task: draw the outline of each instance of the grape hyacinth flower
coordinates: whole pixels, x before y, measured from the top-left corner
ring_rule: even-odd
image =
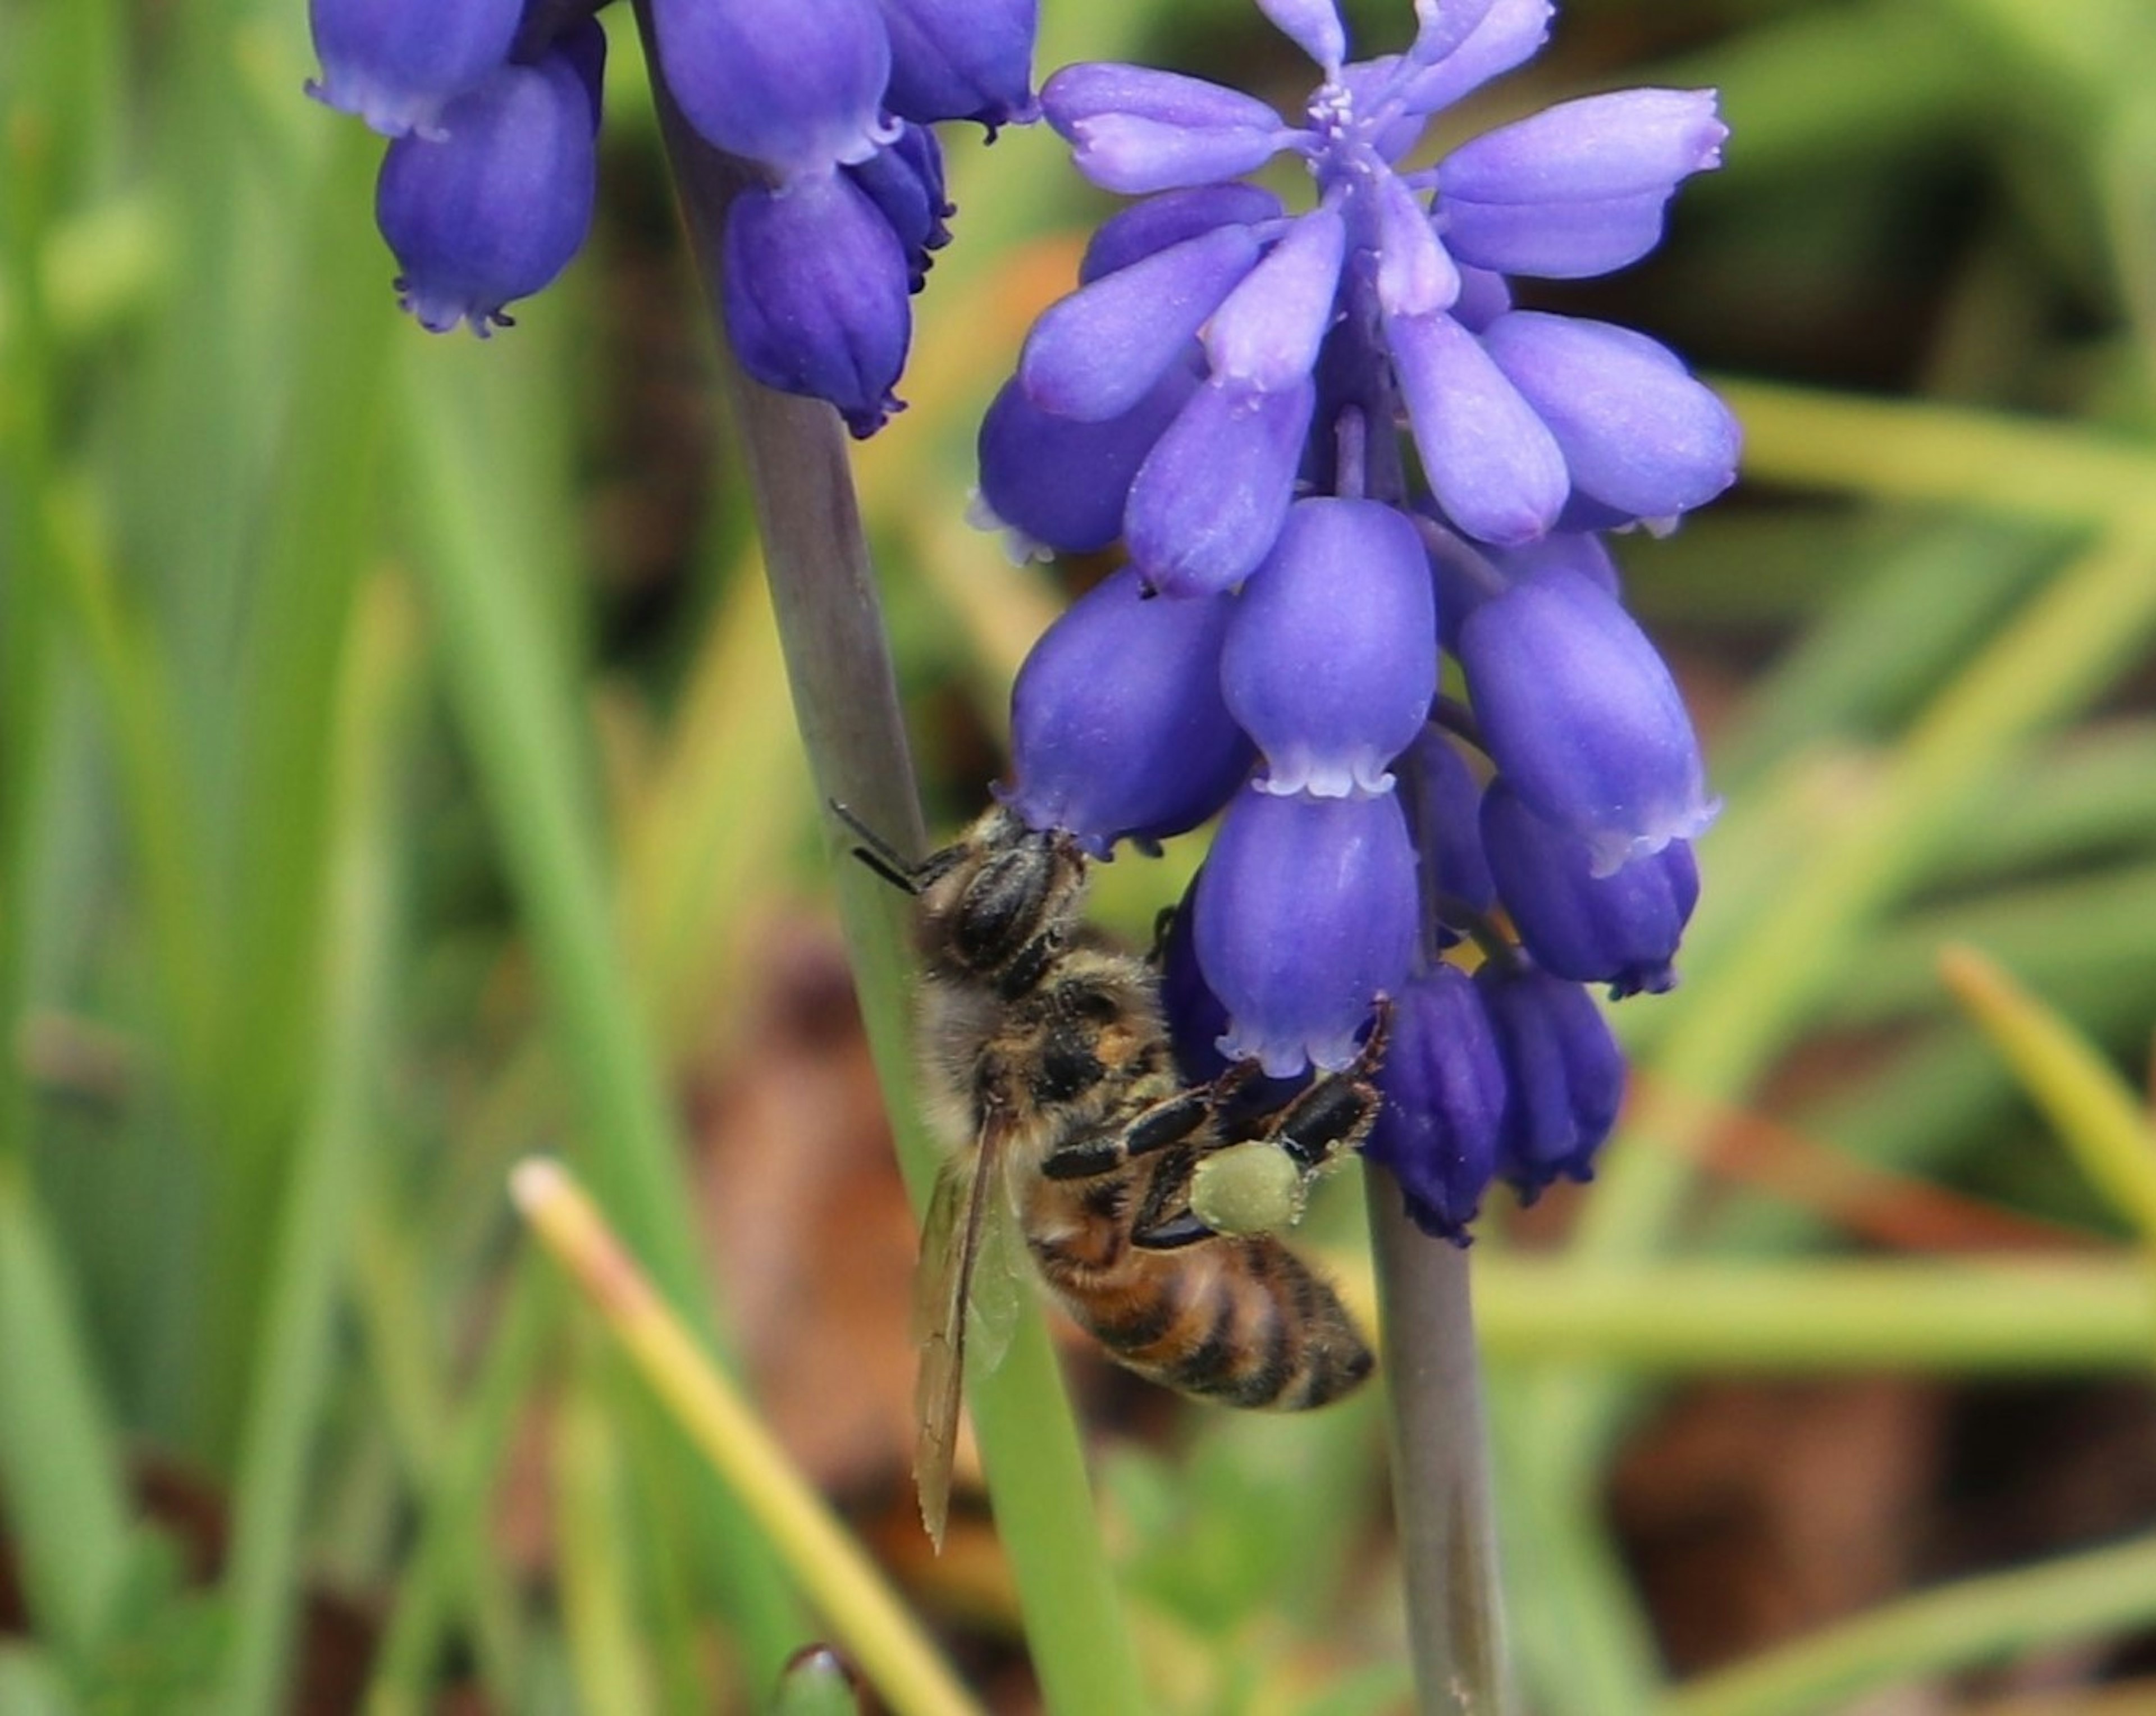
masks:
[[[1332,0],[1260,0],[1261,10],[1317,63],[1320,82],[1300,116],[1205,80],[1116,64],[1067,67],[1044,86],[1042,110],[1096,185],[1139,199],[1106,223],[1088,248],[1077,288],[1040,316],[980,433],[980,512],[1027,552],[1091,552],[1122,542],[1112,638],[1091,595],[1045,635],[1021,677],[1009,801],[1034,826],[1067,828],[1096,853],[1226,813],[1173,937],[1164,995],[1186,1066],[1247,1058],[1275,1079],[1347,1066],[1381,998],[1393,1005],[1384,1113],[1367,1153],[1391,1169],[1419,1225],[1460,1242],[1493,1179],[1531,1198],[1556,1178],[1586,1179],[1618,1110],[1623,1066],[1587,984],[1621,996],[1667,989],[1698,881],[1691,845],[1714,816],[1696,735],[1666,665],[1625,608],[1603,532],[1636,526],[1665,532],[1734,480],[1738,434],[1730,412],[1663,345],[1630,330],[1519,303],[1522,282],[1599,276],[1650,251],[1679,183],[1718,164],[1724,135],[1712,90],[1636,90],[1581,98],[1486,132],[1427,167],[1404,165],[1430,118],[1540,49],[1553,12],[1547,0],[1418,0],[1416,38],[1405,52],[1356,62]],[[1314,192],[1301,213],[1241,177],[1283,155],[1301,160]],[[1233,769],[1223,714],[1255,760]],[[1437,695],[1448,655],[1466,701]]]
[[[922,290],[933,252],[949,241],[942,157],[932,124],[971,119],[988,131],[1039,116],[1029,78],[1038,0],[798,0],[778,8],[746,0],[652,0],[656,60],[673,102],[694,134],[732,159],[739,190],[725,208],[719,244],[726,331],[746,372],[768,387],[827,400],[858,437],[873,433],[901,406],[895,392],[911,338],[911,295]],[[430,331],[510,326],[505,306],[546,285],[570,262],[588,231],[597,188],[596,132],[604,39],[587,5],[517,0],[464,0],[447,9],[417,0],[309,0],[321,74],[308,91],[394,138],[377,191],[377,221],[400,264],[399,301]],[[587,86],[588,104],[570,101],[565,65]]]

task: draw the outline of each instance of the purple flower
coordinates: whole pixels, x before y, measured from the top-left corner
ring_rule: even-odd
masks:
[[[1133,480],[1125,512],[1126,535],[1132,560],[1153,588],[1178,597],[1215,593],[1233,588],[1255,569],[1272,547],[1289,509],[1295,476],[1316,403],[1315,386],[1306,379],[1277,391],[1214,379],[1197,390],[1149,453]]]
[[[1462,970],[1441,963],[1409,982],[1393,999],[1389,1046],[1378,1079],[1386,1101],[1362,1153],[1387,1168],[1401,1189],[1408,1213],[1424,1231],[1464,1245],[1484,1194],[1495,1176],[1507,1093],[1507,1071],[1480,990]]]
[[[1702,833],[1719,807],[1707,797],[1698,743],[1680,695],[1658,652],[1613,596],[1584,575],[1564,570],[1522,582],[1476,610],[1460,627],[1460,656],[1484,747],[1527,806],[1589,845],[1594,874],[1608,875],[1629,860]]]
[[[863,162],[897,134],[880,110],[891,70],[891,44],[875,0],[793,0],[775,8],[755,0],[652,0],[652,23],[668,85],[689,124],[716,147],[765,165],[781,180],[826,177],[835,165]]]
[[[437,141],[446,134],[442,110],[452,99],[473,89],[507,63],[518,26],[521,0],[473,0],[446,8],[435,0],[310,0],[309,14],[315,49],[323,69],[321,79],[308,82],[307,92],[332,108],[357,116],[372,129],[392,138],[414,132]]]
[[[1592,1179],[1594,1157],[1614,1127],[1622,1101],[1625,1071],[1622,1055],[1588,990],[1522,963],[1491,962],[1479,968],[1473,980],[1487,1010],[1505,1072],[1507,1093],[1498,1140],[1498,1174],[1514,1185],[1523,1202],[1532,1202],[1543,1189],[1561,1177],[1582,1181]]]
[[[723,290],[728,335],[746,372],[766,386],[829,400],[858,438],[872,434],[900,404],[893,393],[910,343],[909,271],[905,248],[876,204],[844,172],[831,172],[774,190],[752,186],[737,196],[728,209],[723,237]]]
[[[891,72],[885,104],[901,117],[920,126],[954,120],[976,120],[992,134],[1003,124],[1029,122],[1040,111],[1030,90],[1031,55],[1037,23],[1037,0],[879,0],[891,45]]]
[[[952,236],[946,220],[956,211],[946,198],[942,152],[933,132],[908,122],[896,140],[861,162],[844,167],[844,172],[867,195],[893,230],[906,255],[909,290],[917,293],[923,288],[932,252],[949,244]]]
[[[1406,979],[1414,950],[1417,901],[1414,856],[1396,794],[1327,799],[1272,795],[1251,789],[1232,802],[1200,875],[1193,908],[1197,955],[1207,984],[1226,1007],[1232,1023],[1219,1045],[1229,1057],[1256,1059],[1268,1076],[1291,1076],[1310,1065],[1336,1071],[1354,1061],[1358,1039],[1378,997],[1397,991]]]
[[[1019,671],[1013,694],[1014,787],[1000,794],[1032,827],[1069,830],[1096,855],[1106,855],[1116,840],[1157,841],[1191,828],[1218,811],[1247,773],[1253,757],[1249,742],[1229,715],[1219,690],[1219,660],[1232,604],[1220,598],[1177,602],[1147,598],[1137,573],[1125,568],[1089,592],[1042,635]]]
[[[444,332],[465,321],[480,335],[509,323],[504,306],[542,289],[567,266],[588,232],[596,193],[596,104],[583,68],[603,46],[598,26],[587,21],[532,66],[505,65],[441,110],[444,134],[436,141],[415,133],[394,140],[385,154],[377,187],[376,218],[403,271],[396,284],[401,305],[430,331]]]
[[[1424,921],[1439,946],[1453,945],[1479,914],[1487,913],[1497,897],[1481,835],[1479,807],[1484,789],[1459,749],[1442,728],[1428,724],[1396,765],[1404,804],[1419,856]]]
[[[1675,840],[1657,852],[1635,856],[1611,874],[1596,875],[1590,844],[1535,815],[1501,776],[1486,793],[1480,814],[1482,843],[1500,896],[1527,951],[1551,974],[1578,983],[1609,983],[1612,999],[1668,990],[1677,980],[1672,962],[1698,895],[1698,871],[1688,842]]]
[[[1295,503],[1270,557],[1252,577],[1228,630],[1220,669],[1228,706],[1264,753],[1267,771],[1258,784],[1265,792],[1333,797],[1383,792],[1393,784],[1389,766],[1420,733],[1436,686],[1435,623],[1430,575],[1419,537],[1403,515],[1373,501],[1316,496]]]

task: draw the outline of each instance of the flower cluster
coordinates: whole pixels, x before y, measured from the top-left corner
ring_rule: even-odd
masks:
[[[932,124],[964,118],[994,129],[1038,116],[1029,84],[1037,0],[793,0],[779,8],[750,0],[652,0],[657,54],[672,100],[699,136],[741,162],[748,182],[728,205],[722,239],[722,282],[729,337],[745,369],[765,385],[829,401],[858,436],[873,433],[899,405],[894,393],[911,339],[910,294],[921,289],[932,252],[948,241],[942,157]],[[508,326],[504,306],[548,285],[580,249],[593,218],[603,36],[592,16],[598,0],[311,0],[311,23],[323,72],[309,91],[391,138],[377,187],[377,221],[400,265],[399,301],[429,331]]]
[[[1548,0],[1418,0],[1419,33],[1405,53],[1353,64],[1333,0],[1259,0],[1266,14],[1317,63],[1322,80],[1298,123],[1233,89],[1127,64],[1074,65],[1045,85],[1044,110],[1096,184],[1139,198],[1095,235],[1074,291],[1041,316],[980,434],[982,502],[1026,548],[1075,552],[1124,543],[1129,563],[1081,599],[1038,645],[1014,691],[1013,805],[1034,825],[1070,828],[1096,854],[1223,819],[1167,954],[1163,991],[1193,1071],[1238,1057],[1277,1079],[1348,1064],[1381,997],[1393,1010],[1385,1112],[1366,1153],[1390,1169],[1424,1229],[1460,1241],[1493,1179],[1531,1198],[1557,1178],[1586,1179],[1619,1107],[1624,1066],[1588,984],[1620,996],[1665,989],[1698,886],[1690,844],[1712,817],[1697,738],[1666,665],[1624,608],[1602,532],[1640,525],[1663,530],[1733,480],[1738,436],[1730,413],[1661,344],[1623,327],[1515,306],[1513,280],[1598,276],[1650,251],[1679,182],[1720,162],[1713,92],[1644,89],[1578,100],[1486,133],[1426,168],[1404,165],[1430,116],[1533,54],[1548,35]],[[1301,213],[1240,177],[1281,154],[1301,157],[1316,188]],[[1438,693],[1449,655],[1466,702]]]

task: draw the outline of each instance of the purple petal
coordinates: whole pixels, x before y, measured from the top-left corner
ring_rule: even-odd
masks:
[[[584,82],[569,57],[554,51],[531,66],[508,65],[441,110],[445,135],[435,141],[415,133],[394,140],[385,154],[376,189],[376,220],[403,270],[397,284],[402,306],[430,331],[444,332],[465,321],[482,335],[501,322],[506,304],[541,290],[565,268],[588,233],[596,194],[594,115]]]
[[[1415,861],[1396,795],[1329,799],[1274,796],[1251,789],[1231,803],[1199,880],[1193,910],[1198,958],[1207,982],[1234,1021],[1219,1046],[1232,1058],[1256,1058],[1269,1076],[1291,1076],[1309,1064],[1336,1071],[1351,1063],[1376,999],[1404,983],[1416,943]]]
[[[1716,114],[1717,95],[1712,90],[1638,89],[1573,100],[1488,132],[1454,151],[1440,166],[1440,193],[1485,203],[1537,203],[1602,201],[1649,193],[1669,193],[1685,176],[1720,166],[1720,146],[1728,132]]]
[[[702,136],[721,150],[766,164],[783,179],[825,175],[834,164],[861,162],[897,135],[880,113],[891,67],[890,40],[875,0],[791,0],[779,8],[754,0],[652,0],[652,23],[667,81],[685,117]]]
[[[951,236],[946,220],[956,210],[945,197],[942,156],[934,132],[909,121],[897,140],[863,162],[843,169],[870,198],[890,224],[908,257],[909,288],[916,293],[922,288],[932,252],[949,244]]]
[[[1595,1156],[1614,1126],[1621,1105],[1625,1076],[1625,1061],[1589,991],[1527,964],[1491,961],[1481,967],[1473,980],[1486,1004],[1506,1074],[1507,1097],[1499,1138],[1499,1173],[1515,1185],[1523,1202],[1530,1202],[1558,1178],[1591,1179]]]
[[[1482,995],[1464,971],[1442,964],[1409,982],[1394,1000],[1388,1048],[1378,1081],[1386,1099],[1363,1154],[1388,1169],[1402,1189],[1409,1215],[1424,1232],[1462,1244],[1495,1172],[1507,1088],[1505,1070]]]
[[[1315,404],[1315,386],[1306,379],[1277,393],[1209,383],[1198,390],[1149,455],[1133,482],[1125,517],[1125,534],[1132,560],[1152,586],[1172,596],[1209,594],[1231,588],[1257,568],[1274,545],[1292,497],[1295,478]]]
[[[1433,226],[1428,212],[1396,174],[1381,173],[1376,180],[1378,257],[1377,285],[1379,305],[1389,316],[1415,316],[1450,310],[1460,293],[1460,274]]]
[[[1332,0],[1256,0],[1260,10],[1278,29],[1297,44],[1323,70],[1329,74],[1339,69],[1346,54],[1346,35],[1337,7]]]
[[[1668,192],[1652,192],[1599,201],[1544,203],[1481,203],[1447,197],[1443,203],[1445,246],[1462,262],[1508,274],[1552,280],[1593,278],[1623,267],[1652,251],[1662,239]]]
[[[1713,393],[1691,377],[1674,355],[1647,337],[1605,323],[1526,311],[1500,317],[1482,336],[1486,352],[1555,435],[1574,486],[1587,496],[1634,518],[1660,519],[1678,515],[1720,494],[1734,480],[1741,434],[1733,416]]]
[[[1037,0],[878,0],[891,44],[891,74],[884,101],[894,113],[920,126],[953,120],[975,120],[993,132],[1004,123],[1029,123],[1040,111],[1030,90],[1031,59],[1037,26]]]
[[[1267,773],[1259,784],[1267,792],[1332,797],[1383,792],[1393,784],[1387,768],[1420,733],[1436,688],[1435,614],[1428,564],[1414,528],[1396,511],[1377,501],[1326,496],[1305,499],[1292,506],[1272,552],[1248,584],[1228,631],[1220,667],[1227,705],[1265,756]]]
[[[1451,926],[1464,922],[1466,914],[1488,912],[1496,897],[1481,836],[1479,808],[1484,789],[1455,742],[1435,723],[1428,725],[1398,763],[1401,793],[1421,863],[1425,921],[1438,925],[1448,946],[1460,938]]]
[[[1312,372],[1322,340],[1332,322],[1345,245],[1345,223],[1336,209],[1321,207],[1293,220],[1270,250],[1224,301],[1205,331],[1204,343],[1214,378],[1224,382],[1270,390],[1284,388]]]
[[[1155,841],[1183,831],[1214,814],[1245,777],[1254,757],[1250,743],[1227,712],[1219,691],[1219,655],[1233,604],[1227,597],[1175,601],[1149,598],[1137,572],[1126,567],[1090,591],[1042,635],[1018,674],[1011,700],[1015,787],[1000,794],[1033,827],[1067,829],[1098,856],[1122,838]]]
[[[1079,553],[1103,549],[1120,537],[1132,480],[1153,446],[1199,384],[1203,367],[1194,345],[1188,362],[1171,365],[1143,398],[1122,416],[1090,423],[1053,415],[1035,407],[1015,378],[1005,384],[984,416],[978,439],[981,496],[997,522],[1057,552]]]
[[[1282,218],[1285,213],[1278,197],[1261,188],[1239,182],[1200,186],[1163,193],[1128,207],[1103,223],[1090,240],[1079,269],[1080,285],[1087,285],[1165,249],[1231,223],[1254,226]]]
[[[1505,545],[1530,541],[1545,532],[1557,518],[1569,486],[1564,459],[1548,428],[1471,334],[1447,314],[1386,317],[1385,331],[1430,491],[1448,516],[1469,537]]]
[[[1612,999],[1668,990],[1677,981],[1673,963],[1699,891],[1698,871],[1688,841],[1673,840],[1659,852],[1635,857],[1609,875],[1596,875],[1590,844],[1533,814],[1501,775],[1484,796],[1480,819],[1484,847],[1499,891],[1523,946],[1543,969],[1573,982],[1610,984]]]
[[[1049,307],[1034,323],[1021,354],[1017,375],[1034,404],[1057,415],[1091,422],[1121,416],[1143,398],[1260,256],[1256,238],[1245,226],[1219,227],[1157,252],[1081,288]]]
[[[441,110],[451,99],[475,87],[508,61],[521,15],[520,0],[476,0],[446,9],[434,0],[311,0],[308,16],[322,77],[307,85],[308,93],[337,110],[356,115],[377,132],[394,138],[413,131],[435,141],[442,137]]]
[[[1256,99],[1207,80],[1125,65],[1096,63],[1067,67],[1050,79],[1042,92],[1042,106],[1052,126],[1074,145],[1074,164],[1093,182],[1111,191],[1133,195],[1235,178],[1263,164],[1293,135],[1271,108]]]
[[[1553,8],[1549,0],[1497,0],[1486,9],[1466,35],[1407,85],[1401,97],[1409,112],[1427,115],[1449,106],[1488,80],[1526,62],[1546,42]],[[1444,8],[1440,8],[1440,29],[1444,29]],[[1419,46],[1410,53],[1420,58]]]
[[[1719,807],[1707,797],[1699,746],[1679,691],[1654,645],[1608,591],[1577,572],[1558,571],[1527,580],[1476,609],[1460,627],[1458,652],[1484,748],[1522,800],[1534,811],[1590,844],[1594,874],[1609,875],[1627,861],[1703,832]]]
[[[911,341],[907,259],[896,235],[870,198],[842,172],[833,172],[775,191],[753,186],[740,193],[728,208],[722,244],[726,321],[730,340],[747,372],[768,387],[829,401],[859,438],[872,433],[898,405],[892,395]]]

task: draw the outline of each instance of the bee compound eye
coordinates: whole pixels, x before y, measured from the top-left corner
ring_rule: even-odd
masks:
[[[984,863],[966,889],[954,925],[955,939],[962,958],[976,970],[993,971],[1007,963],[1038,936],[1047,889],[1047,878],[1038,853],[1028,849],[998,853]]]

